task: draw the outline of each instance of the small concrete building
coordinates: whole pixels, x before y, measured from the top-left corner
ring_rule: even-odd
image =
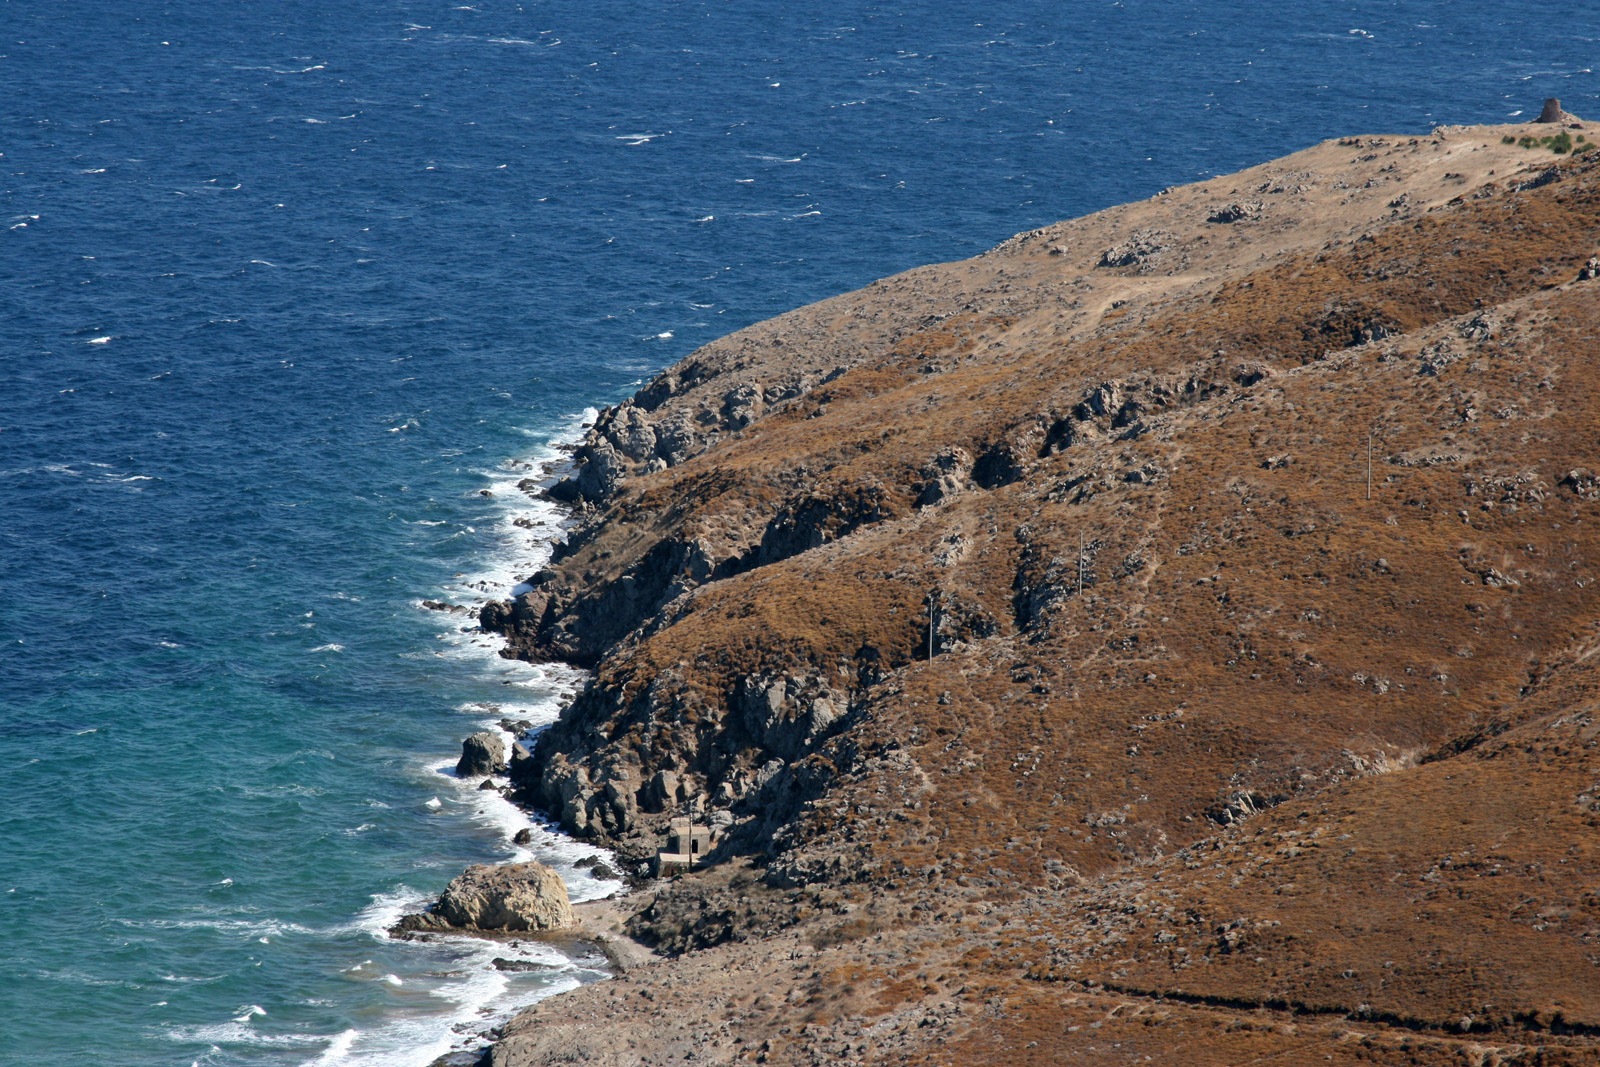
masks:
[[[678,818],[671,821],[665,848],[657,854],[657,872],[658,876],[675,866],[690,870],[702,863],[714,844],[713,831],[708,827],[695,825],[690,818]]]

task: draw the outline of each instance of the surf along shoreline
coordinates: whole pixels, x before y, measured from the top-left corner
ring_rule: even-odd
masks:
[[[384,930],[391,939],[422,942],[464,938],[508,944],[539,943],[584,966],[579,970],[602,971],[608,978],[624,974],[653,958],[653,950],[626,934],[625,923],[634,913],[630,894],[647,880],[641,871],[630,869],[611,849],[570,836],[512,777],[511,765],[528,758],[537,739],[569,703],[575,693],[568,691],[556,701],[556,715],[543,722],[532,722],[493,704],[477,710],[493,711],[474,733],[498,734],[508,758],[488,775],[460,774],[448,763],[437,766],[439,775],[456,780],[462,788],[492,792],[528,819],[529,824],[508,834],[505,843],[514,854],[485,866],[503,867],[532,860],[555,870],[569,896],[615,886],[602,896],[571,900],[574,926],[548,930],[515,930],[416,923],[432,917],[439,902],[437,897],[420,912],[402,915]],[[549,490],[577,471],[573,457],[598,415],[590,407],[575,425],[554,434],[545,447],[557,455],[507,460],[498,473],[511,474],[504,467],[529,466],[534,472],[517,478],[513,492],[499,485],[483,493],[516,500],[502,521],[521,530],[539,531],[528,541],[517,540],[518,557],[508,565],[523,576],[508,590],[491,575],[464,582],[458,591],[472,591],[482,599],[468,605],[443,599],[421,601],[418,606],[429,611],[479,618],[483,605],[503,596],[515,597],[528,588],[527,576],[547,564],[587,509],[582,500],[564,501]],[[463,1037],[455,1048],[432,1061],[430,1067],[457,1067],[484,1062],[504,1022],[538,1001],[563,992],[559,988],[496,1013],[500,1018],[484,1030]],[[478,647],[494,642],[499,658],[514,659],[502,634],[488,626],[460,627]],[[557,842],[578,845],[591,855],[575,861],[552,855],[537,839],[545,835]],[[531,965],[511,959],[495,958],[494,967],[508,971],[530,969]],[[569,866],[585,872],[600,886],[574,884]],[[583,667],[564,662],[560,666],[578,674],[579,688],[591,673]]]

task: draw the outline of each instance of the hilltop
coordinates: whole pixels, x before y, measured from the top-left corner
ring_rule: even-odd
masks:
[[[536,1007],[509,1027],[491,1062],[1042,1063],[1102,1062],[1600,1063],[1600,667],[1600,347],[1599,127],[1559,113],[1550,122],[1336,139],[1266,164],[1017,236],[974,260],[917,269],[743,330],[702,348],[599,417],[554,493],[579,509],[580,521],[525,595],[482,611],[514,655],[590,666],[594,679],[513,770],[520,789],[570,830],[644,866],[680,810],[722,831],[710,867],[635,893],[625,928],[664,958]]]

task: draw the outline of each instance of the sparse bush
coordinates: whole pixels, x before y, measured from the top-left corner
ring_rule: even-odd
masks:
[[[1537,138],[1532,135],[1524,135],[1518,139],[1508,135],[1502,137],[1502,144],[1514,143],[1523,148],[1528,149],[1543,147],[1557,154],[1566,154],[1573,153],[1575,143],[1571,134],[1564,130],[1555,134]],[[1585,138],[1581,135],[1577,138],[1578,152],[1588,151],[1584,146]]]

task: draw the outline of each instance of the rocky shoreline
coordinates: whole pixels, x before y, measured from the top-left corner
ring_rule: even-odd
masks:
[[[594,673],[560,718],[508,764],[516,794],[643,875],[674,818],[716,834],[704,868],[645,886],[605,912],[611,942],[658,961],[536,1006],[508,1025],[486,1059],[496,1067],[552,1063],[1026,1063],[1128,1055],[1209,1065],[1280,1056],[1349,1063],[1592,1063],[1600,1053],[1600,998],[1571,976],[1593,966],[1593,780],[1600,545],[1591,430],[1600,420],[1590,339],[1600,326],[1600,131],[1553,106],[1540,123],[1334,139],[1282,159],[1015,237],[976,259],[915,270],[741,331],[702,348],[596,419],[551,495],[576,507],[578,521],[524,594],[482,607],[482,628],[505,635],[510,656],[575,663]]]

